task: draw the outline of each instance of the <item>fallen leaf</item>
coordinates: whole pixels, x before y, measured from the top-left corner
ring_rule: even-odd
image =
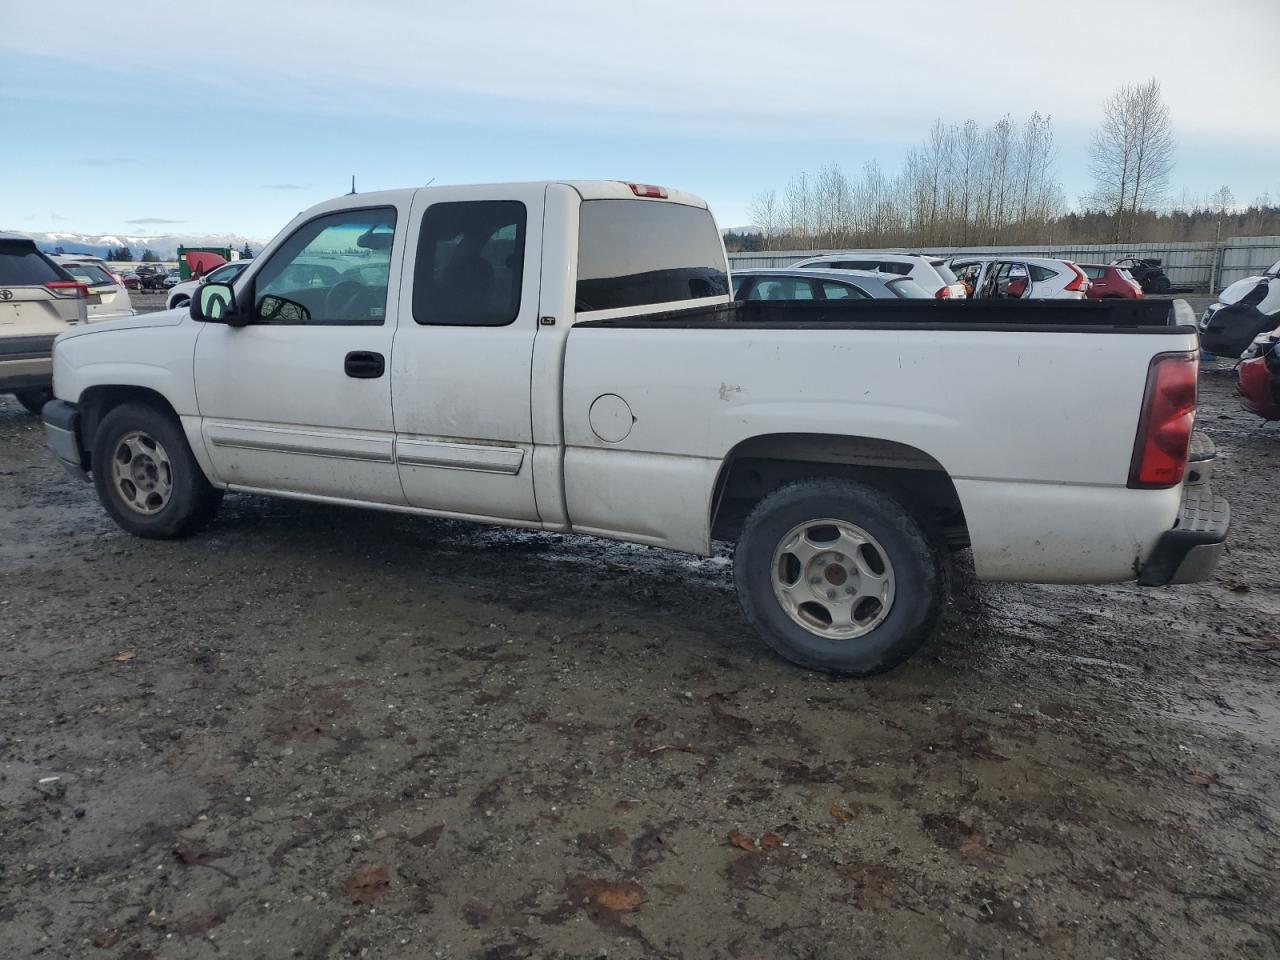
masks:
[[[566,881],[565,888],[569,903],[574,907],[586,907],[597,922],[617,926],[617,914],[634,912],[644,901],[644,891],[636,881],[612,881],[583,877],[573,877]]]
[[[113,657],[113,661],[123,663],[133,661],[136,657],[136,651],[132,649],[126,649],[128,650],[123,650]]]
[[[733,830],[728,835],[728,841],[734,846],[749,852],[757,852],[757,847],[752,839],[739,831]]]
[[[1219,783],[1219,778],[1218,774],[1206,771],[1196,770],[1188,773],[1184,775],[1183,780],[1189,784],[1207,787]]]
[[[837,819],[843,822],[848,822],[855,819],[855,814],[849,810],[837,804],[832,804],[830,810],[830,814]]]
[[[638,908],[643,901],[643,895],[640,886],[631,880],[625,882],[608,884],[599,891],[595,898],[595,902],[605,909],[617,912],[630,912]]]
[[[768,832],[761,837],[759,843],[761,849],[768,850],[772,850],[776,849],[782,845],[782,838],[776,833],[772,832]]]
[[[375,902],[389,890],[388,868],[385,864],[363,866],[357,870],[343,883],[343,890],[353,904],[370,905]]]

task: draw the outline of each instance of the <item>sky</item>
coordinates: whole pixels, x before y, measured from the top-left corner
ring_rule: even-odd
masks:
[[[552,179],[621,179],[675,186],[707,198],[722,225],[748,223],[752,195],[834,160],[852,173],[872,158],[892,172],[937,118],[988,124],[1004,115],[1050,114],[1058,146],[1057,175],[1071,201],[1089,190],[1087,144],[1108,93],[1123,82],[1159,78],[1179,143],[1171,190],[1204,197],[1225,183],[1243,203],[1265,193],[1280,200],[1280,57],[1275,56],[1280,0],[1080,0],[1064,3],[916,0],[909,4],[832,0],[799,5],[763,0],[704,0],[441,3],[434,0],[263,0],[253,5],[136,2],[123,6],[60,0],[53,24],[49,6],[26,0],[0,0],[0,229],[130,235],[235,233],[266,240],[302,209],[348,190],[353,173],[360,191],[440,183]]]

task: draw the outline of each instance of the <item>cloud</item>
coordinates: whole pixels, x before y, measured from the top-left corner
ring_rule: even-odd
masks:
[[[60,214],[51,212],[49,215],[49,219],[52,221],[64,221],[68,218]]]
[[[111,157],[95,157],[85,158],[81,161],[83,165],[94,167],[107,167],[137,164],[141,162],[138,158],[122,156],[113,156]]]
[[[126,220],[125,223],[136,225],[155,225],[178,224],[187,222],[183,220],[168,219],[156,217],[145,217]]]
[[[306,185],[289,183],[264,184],[262,189],[282,191],[289,191],[305,189]]]

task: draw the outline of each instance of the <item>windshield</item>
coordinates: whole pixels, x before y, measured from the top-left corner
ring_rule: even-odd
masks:
[[[909,277],[891,281],[886,284],[897,297],[905,299],[933,299],[932,295]],[[951,280],[946,281],[949,283],[954,281],[954,275]]]

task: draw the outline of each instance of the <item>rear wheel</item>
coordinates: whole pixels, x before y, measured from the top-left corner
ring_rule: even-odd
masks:
[[[15,399],[30,413],[39,416],[45,403],[54,398],[51,390],[46,388],[36,388],[14,392]]]
[[[146,403],[126,403],[110,411],[103,419],[94,437],[92,464],[95,485],[101,502],[118,525],[134,535],[151,538],[172,539],[195,533],[215,515],[223,494],[209,483],[195,459],[178,422],[172,415]]]
[[[768,645],[786,659],[812,669],[865,677],[893,668],[911,656],[928,637],[940,613],[946,586],[944,554],[909,510],[887,493],[865,485],[836,478],[799,481],[777,490],[758,503],[747,518],[735,554],[735,582],[744,613]]]

